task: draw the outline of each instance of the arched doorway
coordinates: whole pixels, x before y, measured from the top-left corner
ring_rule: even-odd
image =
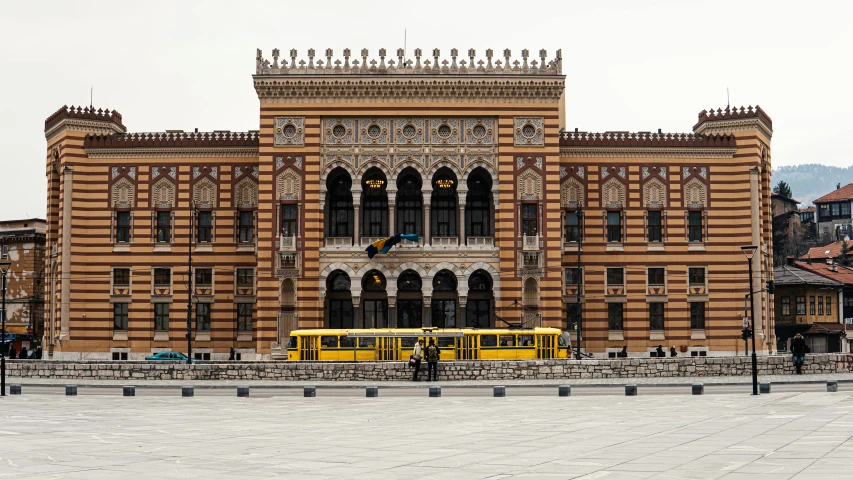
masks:
[[[388,328],[388,302],[385,276],[377,270],[370,270],[363,276],[362,283],[363,322],[361,327],[369,329],[374,328]]]
[[[353,307],[351,293],[351,281],[349,276],[344,272],[340,270],[334,270],[327,280],[326,307],[326,322],[327,328],[338,329],[349,329],[354,328]]]
[[[423,197],[421,189],[422,182],[420,176],[416,170],[412,168],[406,168],[398,178],[397,185],[398,188],[396,206],[397,212],[397,224],[395,233],[414,234],[423,235]]]
[[[422,280],[418,274],[412,270],[406,270],[397,278],[397,304],[398,328],[421,328],[423,324]]]
[[[454,173],[448,168],[441,168],[434,175],[432,181],[432,191],[430,212],[431,218],[431,233],[432,237],[458,237],[457,210],[457,179]]]
[[[362,223],[362,237],[369,238],[385,237],[388,236],[388,213],[387,180],[384,174],[380,169],[373,167],[366,172],[362,180],[362,204],[363,208]]]
[[[466,313],[466,326],[474,328],[488,328],[492,326],[493,290],[491,277],[488,273],[482,270],[477,270],[470,275],[468,283],[469,288]]]
[[[466,225],[466,238],[471,237],[489,237],[494,235],[493,214],[492,181],[491,177],[485,169],[478,167],[470,173],[467,180],[468,190],[465,207],[466,213],[465,217]]]
[[[447,270],[442,270],[437,273],[433,279],[433,294],[431,304],[431,316],[432,326],[439,328],[455,328],[458,326],[457,321],[457,283],[456,278],[453,273]]]
[[[342,168],[336,168],[329,175],[327,181],[327,189],[325,207],[325,236],[330,237],[353,237],[354,211],[353,200],[351,191],[352,187],[352,180],[348,172]]]

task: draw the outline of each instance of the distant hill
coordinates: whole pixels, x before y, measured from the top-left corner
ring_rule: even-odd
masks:
[[[792,166],[782,166],[774,168],[771,180],[773,188],[782,180],[789,184],[794,198],[802,203],[800,207],[804,208],[812,204],[813,200],[825,195],[836,189],[838,182],[843,186],[853,182],[853,166],[844,168],[817,164],[805,164]]]

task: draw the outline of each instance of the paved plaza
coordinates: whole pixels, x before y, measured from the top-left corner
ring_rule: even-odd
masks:
[[[31,387],[29,392],[0,399],[0,478],[92,479],[143,478],[431,478],[736,479],[853,479],[853,395],[847,387],[836,392],[779,392],[753,397],[747,394],[688,395],[675,394],[628,397],[618,395],[557,397],[531,396],[450,396],[429,399],[421,388],[419,395],[370,398],[356,395],[307,398],[299,396],[202,396],[181,399],[177,390],[167,396],[146,395],[84,394],[74,397],[31,392],[49,387]]]

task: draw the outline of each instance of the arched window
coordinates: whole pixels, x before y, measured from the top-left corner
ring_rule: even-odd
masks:
[[[386,290],[386,280],[384,275],[377,270],[371,270],[365,274],[362,280],[363,296],[363,328],[388,328],[388,306]]]
[[[353,237],[353,221],[354,215],[353,202],[351,190],[352,186],[352,181],[348,173],[342,169],[338,169],[332,172],[327,181],[327,196],[326,207],[327,211],[326,220],[326,235],[329,237]]]
[[[491,278],[488,273],[482,270],[477,270],[470,276],[468,281],[469,291],[467,306],[467,311],[466,326],[474,328],[487,328],[491,326],[492,292],[492,283]]]
[[[351,282],[349,277],[344,271],[336,270],[330,276],[327,281],[326,309],[328,322],[327,321],[328,328],[337,329],[347,329],[354,328],[353,309],[351,294]]]
[[[439,237],[452,237],[458,235],[457,226],[457,207],[456,178],[450,170],[446,169],[440,169],[435,175],[433,179],[433,187],[431,203],[432,235]]]
[[[469,175],[467,183],[469,189],[466,199],[466,236],[483,237],[493,236],[493,229],[491,209],[492,202],[491,191],[492,185],[490,176],[482,168],[478,168]]]
[[[383,237],[388,235],[388,214],[387,181],[383,173],[375,168],[369,169],[363,180],[363,220],[362,229],[364,237]]]
[[[397,288],[398,294],[397,305],[398,319],[397,326],[400,328],[420,328],[423,326],[422,317],[423,312],[422,289],[422,280],[418,274],[411,270],[407,270],[397,278]]]
[[[400,177],[398,181],[397,206],[397,231],[394,233],[415,234],[422,235],[423,229],[423,204],[421,188],[421,180],[415,171],[411,169],[407,169]]]
[[[457,323],[456,319],[457,301],[457,284],[455,276],[450,272],[446,270],[441,270],[433,279],[433,295],[431,305],[432,326],[440,328],[457,328]]]

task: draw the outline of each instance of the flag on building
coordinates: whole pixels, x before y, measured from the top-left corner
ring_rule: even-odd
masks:
[[[392,236],[380,239],[374,242],[366,248],[367,256],[371,259],[378,253],[386,254],[391,248],[402,240],[408,240],[413,242],[417,242],[419,238],[417,234],[396,234]]]

